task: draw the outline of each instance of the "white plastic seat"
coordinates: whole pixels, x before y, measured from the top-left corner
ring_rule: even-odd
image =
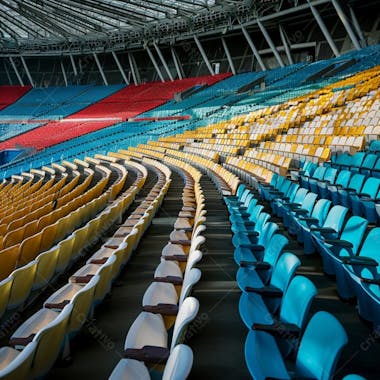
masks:
[[[163,373],[162,380],[183,380],[187,379],[193,364],[193,352],[189,346],[180,343],[179,345],[175,346],[170,354]],[[120,380],[124,379],[143,380],[151,380],[147,367],[141,362],[131,359],[121,359],[114,369],[108,380]]]

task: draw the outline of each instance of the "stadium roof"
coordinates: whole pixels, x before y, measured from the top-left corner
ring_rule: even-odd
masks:
[[[68,43],[72,43],[104,40],[122,36],[122,40],[137,38],[141,41],[147,37],[159,38],[164,35],[177,35],[183,31],[190,31],[195,33],[212,28],[216,25],[225,27],[233,22],[231,18],[241,17],[245,20],[278,10],[282,7],[283,3],[296,5],[298,0],[285,1],[281,0],[183,0],[179,1],[165,0],[51,0],[0,0],[0,50],[4,51],[12,48],[18,51],[35,46]]]

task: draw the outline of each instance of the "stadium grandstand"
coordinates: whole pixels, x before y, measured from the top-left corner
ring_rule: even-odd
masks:
[[[0,380],[48,379],[135,380],[267,380],[380,380],[380,0],[0,0],[0,250]]]

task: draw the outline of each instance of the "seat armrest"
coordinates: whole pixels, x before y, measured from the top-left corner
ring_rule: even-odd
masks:
[[[143,307],[143,311],[148,312],[152,312],[150,313],[165,315],[176,316],[178,313],[178,309],[179,309],[178,305],[173,304],[169,304],[162,303],[155,305],[144,305]]]
[[[169,256],[163,256],[164,259],[168,261],[172,261],[187,262],[187,256],[185,255],[173,255]]]
[[[191,240],[170,240],[170,243],[175,244],[182,245],[186,246],[191,245]]]
[[[350,242],[345,240],[333,239],[324,239],[324,242],[331,245],[343,247],[341,248],[353,248],[353,244]]]
[[[312,231],[324,233],[336,233],[336,232],[333,228],[327,227],[311,227],[310,230]]]
[[[125,350],[124,355],[125,358],[134,359],[140,361],[157,364],[165,364],[167,361],[170,353],[169,349],[165,347],[149,346],[145,346],[140,349],[134,349],[130,348]]]
[[[298,209],[294,210],[294,211],[296,215],[303,215],[301,214],[306,215],[308,214],[308,210],[304,209]]]
[[[360,278],[360,281],[364,283],[371,284],[380,285],[380,278],[374,279],[364,278]]]
[[[101,265],[105,264],[106,261],[107,263],[108,257],[103,257],[105,258],[97,259],[91,259],[91,264]]]
[[[341,257],[343,265],[344,264],[354,265],[371,266],[377,266],[379,265],[377,261],[371,258],[362,256],[355,256],[353,257]]]
[[[24,347],[31,342],[32,342],[36,334],[33,333],[27,337],[14,337],[9,340],[9,345],[12,347]]]
[[[45,308],[52,309],[58,309],[62,310],[66,305],[70,303],[70,300],[65,300],[59,303],[45,303],[44,306]]]
[[[309,223],[317,223],[320,221],[316,218],[310,217],[302,217],[298,219],[305,221]]]
[[[280,289],[270,286],[266,286],[259,288],[254,288],[247,286],[244,291],[251,292],[264,296],[273,298],[282,297],[283,293]]]
[[[182,285],[183,281],[183,280],[181,277],[177,276],[167,276],[165,277],[155,277],[154,280],[156,282],[171,283],[175,285]]]
[[[90,280],[95,276],[90,274],[89,275],[83,276],[72,276],[70,279],[71,282],[75,283],[82,284],[90,282]]]
[[[264,331],[276,336],[289,338],[290,336],[296,338],[300,336],[301,331],[299,327],[294,324],[279,322],[281,321],[277,321],[274,323],[269,325],[265,324],[255,323],[251,326],[253,330]]]

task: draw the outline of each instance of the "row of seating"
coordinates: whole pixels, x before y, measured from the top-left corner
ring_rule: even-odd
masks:
[[[157,182],[140,206],[128,217],[115,234],[104,243],[101,248],[89,258],[86,265],[81,268],[70,277],[68,284],[59,289],[46,300],[43,307],[26,321],[15,331],[10,339],[10,347],[4,347],[0,349],[1,364],[0,377],[6,379],[39,378],[47,373],[58,357],[66,357],[70,352],[69,344],[88,318],[92,317],[95,308],[110,291],[111,285],[137,245],[139,240],[151,221],[165,194],[170,184],[170,170],[163,173],[160,169],[161,165],[144,164],[157,172],[158,176]],[[121,196],[114,201],[96,218],[90,222],[99,228],[97,235],[95,230],[83,236],[83,244],[81,251],[87,246],[92,243],[90,238],[95,236],[100,237],[99,233],[106,233],[106,229],[120,219],[126,209],[125,204],[126,199],[133,200],[134,196],[145,181],[147,172],[144,168],[137,177],[135,183]],[[139,169],[143,166],[136,163],[132,163],[132,167]],[[115,161],[111,156],[108,161]],[[107,196],[111,193],[109,189]],[[132,202],[128,201],[127,206]]]
[[[147,289],[142,300],[142,311],[130,327],[126,337],[124,346],[125,358],[120,360],[109,378],[113,380],[129,378],[151,379],[146,365],[153,366],[152,373],[159,371],[159,367],[164,365],[162,379],[186,379],[192,367],[193,357],[191,349],[182,343],[186,333],[187,325],[197,316],[199,304],[196,298],[190,296],[193,285],[198,282],[201,276],[201,271],[193,266],[203,257],[199,248],[206,241],[202,234],[205,229],[205,220],[204,199],[199,181],[201,176],[199,172],[189,165],[175,159],[168,159],[163,162],[180,171],[184,179],[184,186],[182,194],[182,208],[174,224],[174,229],[170,235],[170,240],[161,253],[161,261],[154,273],[154,280]],[[171,329],[173,330],[170,345],[168,341]]]
[[[234,259],[239,268],[237,272],[237,281],[242,293],[239,304],[239,312],[244,323],[249,330],[245,344],[245,356],[248,369],[253,379],[279,378],[283,379],[298,378],[332,379],[342,348],[347,344],[347,334],[338,320],[332,315],[324,311],[318,311],[308,320],[310,306],[317,293],[315,286],[310,280],[303,276],[294,274],[301,263],[296,256],[289,252],[281,253],[289,242],[286,237],[277,233],[279,227],[274,223],[269,221],[270,215],[263,212],[263,205],[259,205],[257,195],[242,184],[238,189],[237,196],[224,198],[230,214],[231,227],[234,235],[232,240],[235,247]],[[295,358],[295,362],[291,372],[286,362]]]

